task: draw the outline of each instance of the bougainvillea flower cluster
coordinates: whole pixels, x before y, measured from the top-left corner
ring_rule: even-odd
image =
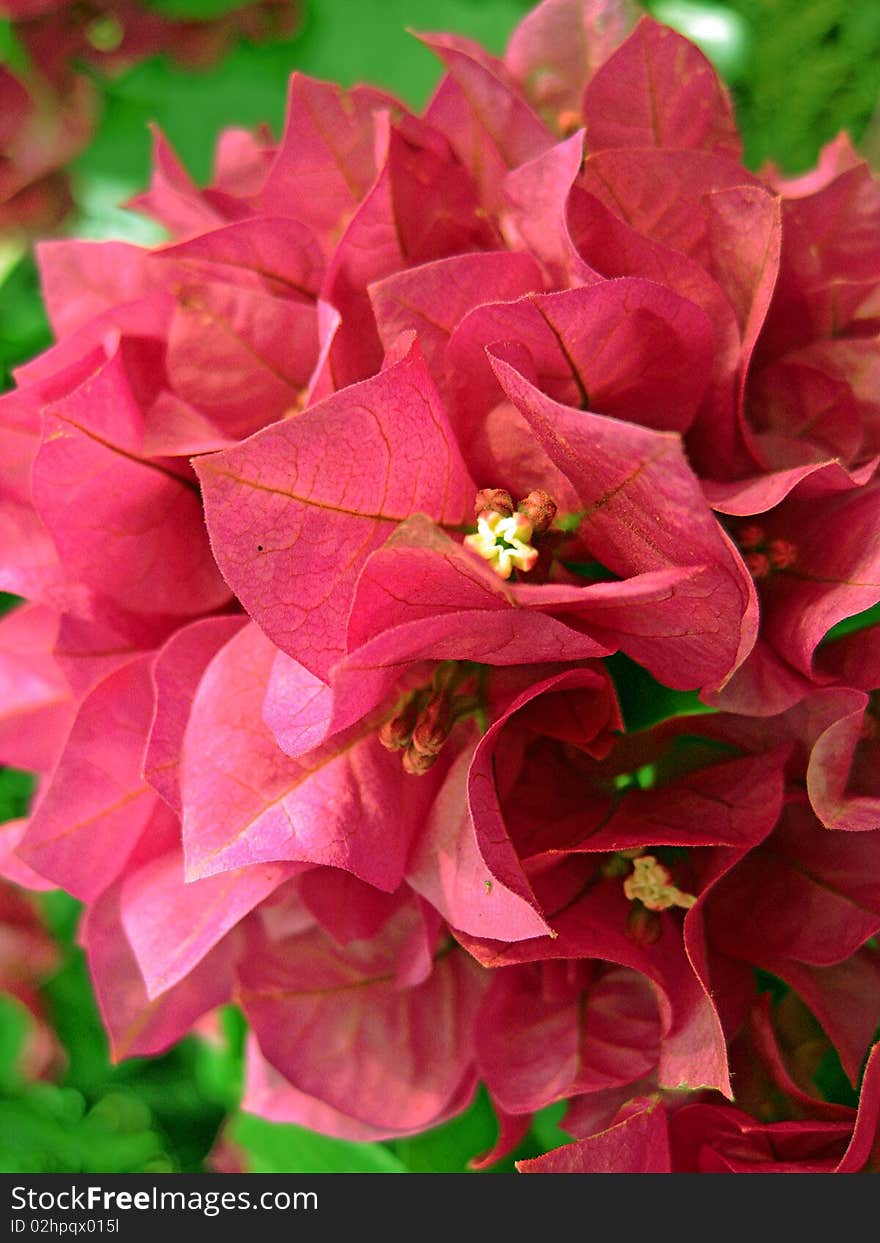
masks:
[[[251,1025],[245,1109],[355,1141],[409,1135],[457,1115],[484,1083],[500,1123],[488,1164],[517,1149],[537,1111],[562,1101],[569,1145],[521,1164],[523,1171],[878,1169],[880,970],[880,795],[876,698],[880,677],[879,435],[880,187],[843,136],[824,151],[817,170],[793,181],[745,170],[730,101],[704,56],[675,32],[608,0],[546,0],[517,27],[503,60],[458,36],[422,35],[445,71],[422,116],[370,87],[348,90],[293,74],[283,136],[225,134],[210,187],[196,187],[160,135],[152,184],[138,202],[171,236],[154,251],[120,243],[47,242],[39,255],[56,345],[17,372],[18,389],[0,401],[3,472],[0,587],[28,599],[0,625],[4,697],[0,759],[41,774],[30,820],[16,828],[16,861],[86,903],[82,939],[116,1056],[160,1052],[221,1002],[237,1001]],[[829,1059],[849,1081],[850,1100],[825,1099],[814,1076]]]
[[[0,0],[0,17],[9,23],[8,34],[16,51],[11,63],[0,65],[0,230],[14,230],[39,235],[54,229],[73,206],[65,166],[90,141],[100,106],[92,71],[114,76],[150,56],[166,54],[185,67],[201,68],[215,62],[238,37],[260,40],[291,33],[299,22],[300,10],[296,0],[254,0],[226,13],[195,20],[173,19],[141,0],[88,0]]]

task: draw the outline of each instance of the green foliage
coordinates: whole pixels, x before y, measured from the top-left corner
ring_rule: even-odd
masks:
[[[619,651],[604,661],[612,677],[626,728],[630,731],[641,730],[670,717],[695,713],[707,713],[715,710],[701,702],[697,692],[685,692],[666,687],[657,681],[643,668]]]
[[[862,138],[877,107],[880,90],[880,5],[870,0],[729,0],[726,4],[745,19],[752,31],[752,53],[747,72],[733,85],[737,111],[746,142],[746,159],[753,168],[770,158],[788,172],[803,171],[813,163],[820,146],[846,128],[857,142]]]
[[[52,1084],[35,1083],[14,1099],[0,1100],[0,1170],[5,1173],[98,1172],[163,1172],[173,1168],[163,1148],[160,1136],[151,1128],[149,1110],[132,1094],[107,1095],[91,1109],[80,1092]]]
[[[12,368],[31,358],[51,342],[51,335],[40,295],[38,274],[32,255],[19,247],[7,251],[8,267],[3,268],[3,241],[0,237],[0,391],[12,386]]]
[[[295,1125],[272,1123],[247,1113],[240,1113],[228,1127],[228,1136],[246,1155],[247,1171],[254,1173],[278,1173],[282,1172],[305,1173],[405,1173],[407,1168],[384,1144],[357,1143],[320,1136]]]
[[[6,1072],[0,1079],[0,1172],[199,1172],[224,1117],[237,1102],[241,1078],[242,1018],[221,1016],[222,1041],[218,1048],[191,1036],[162,1057],[111,1062],[103,1027],[97,1011],[82,951],[75,944],[80,905],[61,891],[40,896],[45,923],[63,951],[61,965],[42,989],[51,1024],[63,1052],[64,1066],[55,1083],[29,1083],[16,1071],[32,1020],[8,998],[0,1009],[0,1060]]]
[[[31,774],[7,767],[0,767],[0,823],[26,815],[29,798],[33,789],[34,782]]]
[[[248,0],[145,0],[145,7],[158,13],[169,19],[185,21],[208,21],[222,17],[247,7]],[[291,0],[292,5],[297,1]]]

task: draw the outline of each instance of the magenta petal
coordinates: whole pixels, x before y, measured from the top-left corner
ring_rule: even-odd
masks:
[[[153,268],[148,250],[123,242],[94,242],[64,239],[40,242],[36,252],[40,268],[42,290],[51,324],[57,338],[62,339],[104,312],[114,313],[119,305],[135,302],[161,287],[163,273]]]
[[[144,777],[175,811],[181,812],[179,781],[180,753],[193,699],[205,669],[215,655],[246,621],[243,616],[202,619],[175,632],[158,653],[153,668],[153,678],[156,689],[156,708],[144,761]]]
[[[498,342],[522,342],[534,362],[538,387],[558,402],[660,429],[684,432],[692,420],[708,383],[712,363],[713,335],[709,319],[701,308],[654,282],[625,278],[559,293],[526,296],[517,302],[482,305],[469,314],[453,337],[446,357],[452,389],[458,392],[458,406],[471,417],[460,422],[463,443],[473,436],[488,407],[503,399],[503,390],[492,373],[486,347]]]
[[[874,460],[861,470],[849,473],[839,462],[829,461],[813,462],[732,481],[703,480],[703,490],[711,506],[718,512],[735,516],[750,516],[766,512],[781,502],[796,488],[799,499],[818,498],[862,486],[870,481],[878,463]]]
[[[753,186],[772,202],[772,195],[736,160],[697,150],[637,149],[620,147],[597,152],[587,159],[579,184],[582,190],[595,197],[632,229],[654,242],[678,252],[707,267],[711,256],[711,221],[704,209],[705,198],[715,192]]]
[[[432,788],[405,774],[398,756],[385,751],[375,737],[379,722],[370,719],[335,737],[329,744],[294,761],[283,753],[262,720],[261,708],[276,649],[255,626],[249,626],[229,641],[208,666],[195,698],[183,746],[181,773],[184,841],[188,879],[198,879],[241,866],[277,861],[308,862],[343,868],[390,893],[401,882],[412,833],[422,819]],[[389,834],[387,807],[399,808],[393,833]]]
[[[594,283],[598,276],[579,255],[569,231],[566,211],[571,189],[583,164],[583,131],[579,131],[566,141],[556,144],[533,159],[511,170],[504,182],[505,207],[502,213],[503,232],[509,245],[524,245],[544,266],[553,283],[563,286]]]
[[[628,0],[544,0],[522,19],[511,36],[505,56],[506,66],[542,111],[558,115],[567,112],[579,113],[584,89],[594,73],[626,36],[635,19],[636,9]]]
[[[181,281],[177,285],[177,305],[169,328],[166,364],[170,385],[181,398],[204,412],[237,437],[245,437],[297,405],[319,355],[315,307],[311,301],[280,299],[262,291],[218,281]]]
[[[16,850],[26,831],[28,823],[26,819],[13,819],[0,824],[0,876],[23,888],[37,892],[49,891],[57,888],[53,882],[48,881],[30,868],[18,857]]]
[[[843,1068],[852,1083],[857,1084],[862,1063],[880,1022],[880,964],[876,950],[865,946],[843,962],[829,966],[813,966],[786,960],[769,960],[768,969],[786,981],[803,999],[815,1015],[838,1051]]]
[[[361,881],[351,873],[335,868],[312,867],[299,877],[296,888],[303,906],[310,912],[321,927],[342,947],[353,941],[366,940],[376,937],[387,922],[400,908],[415,901],[412,892],[404,885],[389,894]]]
[[[185,883],[183,857],[179,849],[153,860],[127,876],[122,884],[119,900],[122,924],[144,980],[148,999],[153,1000],[187,977],[233,927],[296,870],[294,865],[269,864],[224,873],[203,880]]]
[[[670,1173],[671,1167],[666,1113],[658,1097],[635,1099],[623,1118],[602,1132],[552,1151],[538,1158],[517,1162],[518,1171],[525,1173]]]
[[[19,853],[33,867],[86,902],[95,897],[117,877],[156,807],[157,797],[144,781],[141,772],[144,748],[153,710],[153,696],[148,657],[139,657],[110,674],[82,701],[64,751],[33,816]]]
[[[474,492],[424,364],[415,351],[405,361],[257,435],[235,449],[200,459],[195,465],[203,485],[207,519],[219,565],[250,614],[280,647],[323,678],[345,649],[344,628],[362,559],[412,512],[423,512],[442,523],[460,524],[469,514]]]
[[[522,871],[514,861],[503,874],[492,858],[484,858],[468,804],[468,775],[471,753],[469,748],[457,758],[434,802],[425,829],[419,836],[407,868],[407,881],[440,912],[452,927],[475,936],[501,941],[512,942],[549,934],[550,929],[541,914]]]
[[[32,470],[35,507],[51,533],[67,570],[123,607],[135,612],[188,615],[224,604],[230,595],[210,555],[197,488],[190,480],[159,462],[146,461],[138,452],[142,421],[126,371],[121,351],[70,395],[50,404],[44,419],[43,441]]]
[[[816,647],[835,624],[876,604],[880,598],[880,542],[875,538],[880,522],[880,486],[872,485],[843,492],[819,505],[806,501],[791,502],[785,518],[797,542],[798,562],[773,596],[772,606],[767,609],[765,636],[795,669],[809,676]]]
[[[807,771],[807,787],[811,803],[823,824],[828,828],[855,831],[871,831],[880,829],[880,795],[858,794],[847,789],[849,776],[862,738],[868,697],[853,691],[851,695],[852,710],[845,713],[819,736],[812,750]]]
[[[658,1074],[661,1087],[715,1088],[730,1097],[731,1091],[724,1035],[715,1005],[691,964],[680,936],[663,936],[649,950],[637,945],[624,931],[630,906],[621,889],[602,885],[552,919],[557,938],[543,938],[506,945],[490,941],[481,941],[459,933],[462,944],[485,966],[496,968],[517,963],[576,958],[594,958],[635,969],[654,983],[661,1022],[661,1037]]]
[[[559,1099],[636,1082],[656,1065],[659,1039],[659,1022],[655,998],[647,980],[635,972],[616,967],[595,978],[581,989],[572,987],[557,996],[547,995],[540,966],[497,970],[482,1006],[477,1027],[476,1046],[480,1074],[492,1096],[504,1110],[514,1114],[535,1111]]]
[[[148,1056],[163,1052],[183,1037],[199,1017],[231,999],[233,961],[238,947],[236,936],[225,938],[186,979],[153,1001],[149,1000],[133,953],[127,942],[120,917],[119,886],[115,885],[104,893],[87,911],[81,934],[101,1015],[110,1039],[114,1060],[119,1061],[131,1056]]]
[[[357,1142],[376,1142],[413,1132],[394,1129],[380,1129],[348,1116],[324,1102],[297,1089],[267,1061],[260,1051],[257,1041],[251,1035],[246,1046],[245,1086],[241,1109],[276,1123],[293,1124],[336,1138]],[[461,1111],[466,1105],[457,1101],[448,1116]],[[437,1118],[434,1124],[438,1125],[444,1118]]]
[[[0,619],[0,764],[43,773],[51,769],[64,742],[74,717],[74,704],[69,685],[52,653],[58,630],[58,615],[52,610],[42,605],[23,605]]]
[[[398,988],[394,981],[394,955],[399,936],[356,945],[342,952],[321,933],[307,933],[275,943],[257,935],[240,967],[240,998],[264,1055],[296,1089],[377,1130],[413,1130],[431,1126],[472,1083],[471,1048],[472,1029],[484,977],[466,955],[454,949],[437,960],[429,977],[419,986]]]
[[[470,1159],[467,1168],[478,1171],[488,1169],[516,1149],[529,1132],[531,1124],[531,1115],[512,1116],[493,1103],[499,1126],[499,1132],[496,1141],[490,1149]]]
[[[126,205],[142,211],[166,226],[174,236],[188,236],[223,223],[223,218],[210,204],[208,199],[197,187],[158,127],[154,125],[150,127],[153,135],[153,170],[149,190],[130,200]]]
[[[673,30],[645,16],[619,48],[594,75],[586,88],[583,107],[588,147],[592,152],[612,147],[699,149],[740,158],[741,145],[730,100],[709,60],[695,46]]]
[[[209,274],[216,278],[250,283],[271,293],[313,302],[317,297],[323,275],[324,257],[310,230],[298,221],[281,217],[258,217],[232,223],[181,243],[164,247],[154,252],[154,260],[172,261],[185,271]]]
[[[480,253],[457,255],[396,272],[370,285],[369,294],[383,347],[389,350],[399,334],[410,329],[416,330],[427,362],[436,381],[441,384],[444,378],[443,352],[453,330],[469,311],[487,301],[507,301],[533,291],[540,291],[542,284],[540,269],[530,255],[520,252],[488,251]]]
[[[358,87],[348,92],[333,84],[320,82],[297,72],[290,77],[285,130],[274,163],[256,201],[262,213],[296,217],[320,235],[329,237],[356,209],[376,175],[375,150],[375,112],[394,102],[371,88]]]
[[[838,1173],[848,1173],[860,1170],[870,1157],[875,1148],[880,1128],[880,1045],[875,1044],[872,1048],[866,1064],[862,1081],[858,1111],[850,1143],[837,1168]]]
[[[447,66],[449,73],[442,81],[426,112],[426,119],[447,136],[457,156],[474,176],[484,206],[491,210],[500,204],[502,183],[508,170],[538,155],[553,143],[553,135],[544,125],[499,62],[494,62],[466,39],[453,35],[422,35],[422,40]]]

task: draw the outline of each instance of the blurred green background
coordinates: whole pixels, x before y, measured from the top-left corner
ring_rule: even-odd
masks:
[[[81,953],[74,945],[79,906],[65,895],[56,892],[33,899],[58,950],[39,984],[40,998],[61,1050],[50,1069],[36,1079],[27,1058],[35,1027],[27,1009],[11,995],[0,995],[0,1171],[194,1171],[214,1169],[305,1172],[342,1170],[455,1171],[494,1142],[496,1124],[484,1094],[463,1117],[428,1135],[384,1145],[350,1145],[238,1114],[244,1025],[234,1008],[224,1011],[207,1037],[191,1036],[163,1057],[111,1065]],[[116,237],[149,243],[160,237],[151,224],[117,206],[146,183],[150,164],[148,122],[157,121],[196,178],[207,177],[215,137],[224,126],[268,123],[277,134],[283,118],[287,75],[294,69],[347,84],[365,80],[392,90],[414,106],[423,105],[439,75],[437,62],[405,29],[456,31],[476,38],[497,53],[529,5],[517,0],[302,0],[299,28],[287,37],[260,45],[241,38],[212,68],[195,72],[156,55],[113,79],[89,69],[101,94],[100,120],[92,141],[70,165],[74,210],[62,232],[96,238]],[[880,4],[875,0],[652,0],[647,9],[701,44],[733,91],[750,167],[771,160],[790,173],[810,167],[821,144],[846,128],[870,159],[880,147],[875,115],[880,89]],[[11,386],[11,369],[50,342],[29,245],[20,235],[0,232],[0,388]],[[25,774],[0,769],[0,822],[25,813],[31,783]],[[517,1156],[536,1154],[568,1139],[555,1128],[562,1106],[542,1113]],[[153,7],[177,17],[208,17],[237,6],[221,0],[153,0]],[[11,23],[0,19],[0,64],[20,65],[22,56]],[[851,1090],[831,1066],[824,1086],[828,1096],[852,1103]],[[0,596],[0,611],[14,606],[13,598]]]

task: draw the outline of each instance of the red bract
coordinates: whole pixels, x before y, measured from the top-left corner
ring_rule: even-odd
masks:
[[[876,1124],[877,1054],[867,1064],[859,1113],[821,1100],[786,1061],[756,993],[770,972],[855,1087],[880,1014],[876,691],[880,683],[877,601],[875,182],[841,140],[798,182],[744,170],[729,100],[704,57],[676,33],[604,0],[547,0],[519,26],[503,59],[458,36],[424,35],[446,70],[422,117],[371,87],[342,88],[293,75],[283,136],[235,131],[221,139],[212,186],[198,188],[159,135],[152,184],[135,205],[164,223],[174,240],[151,251],[117,243],[50,242],[39,253],[56,345],[18,372],[18,390],[1,399],[0,586],[30,599],[0,625],[0,677],[10,709],[0,722],[0,759],[40,774],[30,821],[12,832],[6,871],[21,883],[62,885],[88,904],[82,938],[117,1057],[161,1051],[221,1002],[239,1001],[251,1024],[246,1108],[356,1141],[412,1134],[461,1112],[482,1079],[499,1114],[499,1140],[473,1164],[492,1164],[523,1142],[535,1112],[562,1100],[572,1144],[522,1169],[869,1168]]]

